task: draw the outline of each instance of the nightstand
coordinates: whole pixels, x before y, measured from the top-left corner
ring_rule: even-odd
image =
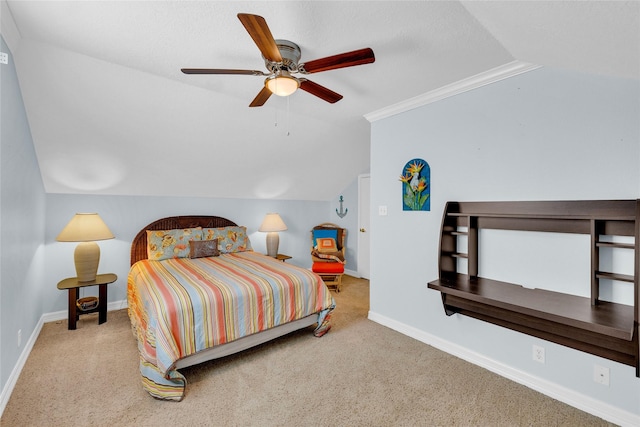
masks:
[[[292,258],[292,257],[287,255],[281,254],[277,254],[275,258],[280,261],[285,262],[287,260]]]
[[[79,282],[76,277],[68,278],[63,280],[58,283],[57,288],[61,290],[68,290],[68,330],[76,330],[76,323],[80,315],[96,312],[99,312],[99,324],[107,322],[107,285],[117,280],[117,275],[112,273],[107,274],[99,274],[94,281],[83,282]],[[82,311],[77,308],[76,303],[78,299],[79,289],[80,288],[90,286],[99,286],[99,295],[98,306],[92,309],[86,311]]]

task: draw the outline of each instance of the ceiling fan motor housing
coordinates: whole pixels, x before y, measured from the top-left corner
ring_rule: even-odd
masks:
[[[301,56],[301,51],[298,45],[288,40],[276,39],[275,41],[282,58],[282,63],[270,61],[264,58],[266,68],[273,73],[283,70],[293,73],[298,72],[298,66]]]

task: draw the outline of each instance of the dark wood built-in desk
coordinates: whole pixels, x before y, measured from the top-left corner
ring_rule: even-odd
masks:
[[[428,287],[440,291],[446,315],[459,313],[635,367],[636,376],[640,377],[640,345],[638,337],[638,324],[640,317],[639,273],[640,221],[640,200],[620,200],[610,201],[598,200],[594,201],[513,202],[448,202],[443,216],[440,241],[439,279],[429,282]],[[583,297],[540,289],[531,289],[515,284],[478,277],[478,229],[494,229],[585,234],[591,235],[591,284],[591,297]],[[600,270],[600,248],[614,247],[634,251],[634,276]],[[633,306],[600,300],[600,279],[606,279],[627,282],[634,286]],[[616,243],[614,238],[603,239],[604,236],[634,236],[634,243]],[[457,271],[458,258],[468,259],[466,275]],[[466,236],[466,248],[459,247],[458,236]]]
[[[101,274],[96,276],[96,280],[87,282],[79,282],[76,277],[68,278],[63,280],[58,283],[57,288],[61,290],[68,289],[68,330],[76,330],[76,322],[81,314],[86,314],[95,312],[99,312],[99,324],[107,322],[107,285],[117,280],[117,275],[110,273],[108,274]],[[84,311],[78,310],[76,303],[79,295],[79,288],[88,286],[99,286],[99,291],[98,306],[93,309]]]

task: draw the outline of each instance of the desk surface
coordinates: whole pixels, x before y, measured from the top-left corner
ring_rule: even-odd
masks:
[[[61,290],[91,286],[102,285],[112,283],[117,280],[117,275],[112,273],[102,274],[97,275],[95,280],[86,282],[79,282],[76,277],[68,278],[61,281],[57,284],[57,288]]]

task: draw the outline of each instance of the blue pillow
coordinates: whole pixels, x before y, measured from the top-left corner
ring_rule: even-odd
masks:
[[[189,256],[190,250],[189,242],[193,240],[201,241],[203,236],[201,227],[194,228],[161,230],[147,230],[147,254],[149,260],[156,260],[158,261],[171,258],[184,258]]]
[[[338,233],[338,229],[315,229],[317,230],[313,230],[313,247],[317,246],[317,242],[316,239],[319,238],[332,238],[337,242]]]
[[[226,226],[228,227],[210,228],[206,228],[202,229],[203,236],[203,240],[209,240],[218,239],[218,245],[220,253],[231,253],[248,251],[252,251],[252,247],[245,226]]]

